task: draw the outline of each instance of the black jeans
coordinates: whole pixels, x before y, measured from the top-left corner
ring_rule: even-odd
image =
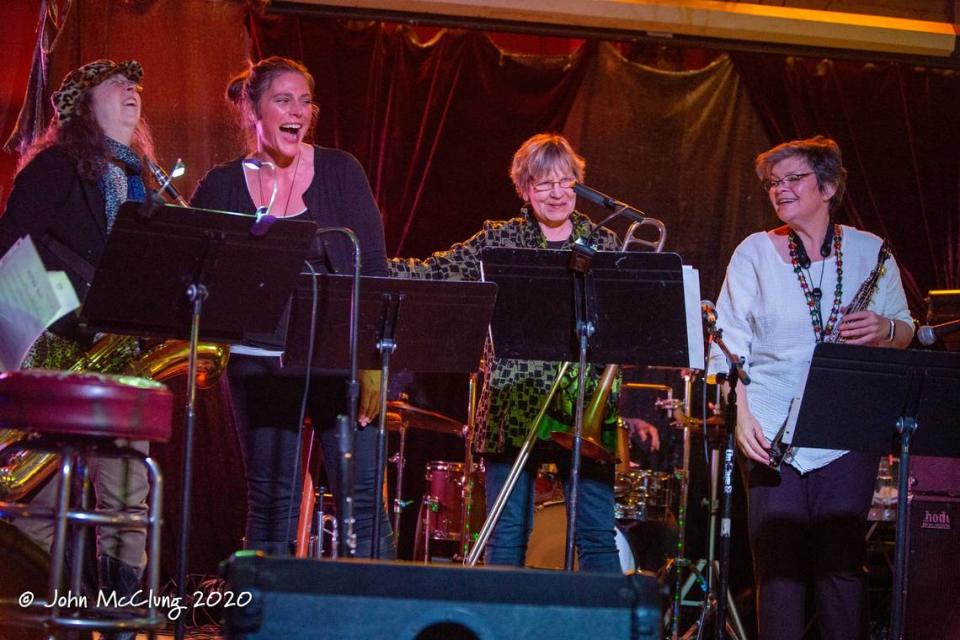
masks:
[[[820,636],[824,640],[862,640],[868,635],[864,571],[866,519],[870,508],[879,464],[879,455],[850,452],[826,466],[802,475],[787,465],[783,465],[779,476],[768,468],[740,457],[748,497],[748,526],[756,580],[759,640],[801,640],[805,626],[805,596],[807,584],[812,583],[815,589]]]
[[[245,547],[276,554],[289,554],[293,550],[302,484],[296,454],[299,435],[299,419],[304,383],[304,377],[281,374],[277,358],[232,355],[228,367],[228,372],[236,422],[244,455],[248,502]],[[336,415],[346,412],[345,378],[337,377],[312,377],[306,411],[320,440],[327,475],[332,493],[337,496],[340,489],[338,458],[338,440],[335,425]],[[354,455],[354,509],[357,557],[370,557],[376,491],[382,486],[376,477],[376,424],[357,430]],[[388,517],[384,514],[381,525],[381,558],[394,558],[396,553]]]

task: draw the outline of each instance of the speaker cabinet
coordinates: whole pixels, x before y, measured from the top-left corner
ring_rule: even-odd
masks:
[[[960,539],[960,498],[912,495],[909,504],[909,547],[907,577],[907,593],[905,619],[906,636],[907,640],[960,640]]]
[[[238,606],[225,609],[224,630],[227,638],[237,640],[267,639],[348,638],[356,640],[389,638],[393,640],[555,638],[589,637],[593,638],[651,640],[661,638],[661,606],[666,600],[655,578],[649,575],[621,576],[574,572],[500,568],[468,568],[456,565],[369,562],[358,560],[306,560],[274,558],[244,551],[225,561],[220,569]]]

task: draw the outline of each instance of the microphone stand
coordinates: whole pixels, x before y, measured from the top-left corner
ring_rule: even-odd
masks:
[[[340,533],[338,540],[338,552],[341,557],[353,557],[356,551],[356,533],[354,529],[355,520],[353,515],[354,497],[354,449],[360,388],[357,378],[359,309],[361,262],[360,243],[354,232],[347,227],[328,227],[316,229],[317,236],[329,233],[340,233],[346,236],[353,245],[354,269],[353,288],[351,294],[349,332],[350,372],[346,387],[348,414],[346,422],[340,417],[337,422],[340,457],[339,463],[340,487],[337,498],[337,526]],[[382,479],[384,463],[379,454],[385,446],[385,412],[382,401],[378,447],[378,478]],[[382,497],[379,479],[376,486],[375,536],[378,522],[377,517],[382,507]],[[379,548],[379,538],[375,537],[372,542],[374,549]],[[381,397],[386,384],[386,380],[381,380]],[[313,364],[308,362],[308,369]]]
[[[736,389],[738,381],[746,385],[751,381],[743,368],[744,359],[732,354],[722,339],[722,330],[715,325],[715,316],[710,312],[706,325],[711,341],[719,347],[729,363],[727,403],[725,410],[725,423],[727,430],[727,438],[724,452],[723,475],[723,490],[721,512],[720,543],[720,555],[718,571],[719,586],[713,597],[717,605],[714,631],[715,640],[721,640],[727,623],[727,596],[729,589],[729,572],[731,536],[733,476],[737,411],[737,394]]]

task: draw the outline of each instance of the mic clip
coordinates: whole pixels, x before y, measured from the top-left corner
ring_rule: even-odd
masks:
[[[587,273],[590,271],[593,257],[596,255],[597,251],[590,243],[578,238],[572,245],[572,249],[569,263],[569,267],[572,271],[580,273]]]

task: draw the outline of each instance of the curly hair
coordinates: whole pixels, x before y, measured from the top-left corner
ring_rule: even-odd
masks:
[[[843,166],[840,148],[834,140],[818,134],[814,138],[793,140],[778,145],[758,155],[755,161],[756,174],[761,181],[767,180],[773,167],[783,160],[793,157],[800,157],[807,161],[816,177],[819,190],[823,191],[826,185],[831,184],[837,188],[829,203],[829,211],[831,215],[839,208],[845,191],[847,172]]]
[[[111,156],[107,151],[106,136],[96,119],[91,104],[91,92],[87,91],[77,100],[74,116],[64,123],[54,116],[46,129],[23,153],[18,163],[18,171],[28,164],[30,160],[43,150],[52,147],[58,147],[70,158],[75,161],[79,175],[86,180],[96,182],[100,179]],[[154,145],[149,127],[142,117],[134,131],[130,147],[140,156],[156,163]],[[145,168],[142,178],[146,181],[149,173]]]
[[[254,128],[250,120],[250,115],[260,118],[260,101],[276,78],[285,73],[298,73],[304,77],[312,94],[315,86],[314,78],[305,65],[298,61],[280,56],[272,56],[255,63],[247,61],[248,68],[236,75],[229,81],[225,94],[225,99],[237,109],[239,124],[247,139],[248,148],[255,148],[255,137]],[[305,135],[309,134],[316,120],[318,109],[316,105],[311,105],[311,119]]]

